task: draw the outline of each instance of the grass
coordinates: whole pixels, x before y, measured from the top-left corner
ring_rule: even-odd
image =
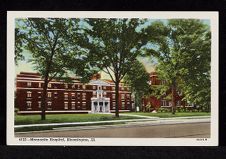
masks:
[[[76,122],[81,122],[100,121],[117,120],[136,119],[140,118],[140,117],[122,116],[121,116],[118,118],[115,117],[114,114],[49,114],[47,115],[46,116],[46,120],[41,120],[41,116],[39,115],[16,115],[15,118],[15,125],[20,125],[35,124],[54,123],[59,123]]]
[[[66,127],[72,127],[87,126],[91,126],[93,125],[82,124],[80,125],[73,125],[75,126],[71,125],[69,126],[67,125],[63,126],[65,125],[57,126],[43,126],[33,127],[29,127],[15,128],[15,132],[23,132],[36,131],[49,130],[53,130],[53,128]],[[125,122],[118,122],[116,123],[96,123],[95,126],[98,125],[112,125],[125,124]]]
[[[182,117],[197,116],[210,116],[210,113],[204,112],[176,112],[174,115],[170,112],[162,112],[158,113],[142,112],[132,112],[130,113],[124,113],[127,114],[131,114],[145,116],[150,116],[163,118],[178,117]]]

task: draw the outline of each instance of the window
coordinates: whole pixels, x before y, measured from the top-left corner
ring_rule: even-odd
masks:
[[[93,96],[97,95],[96,94],[96,91],[93,91]]]
[[[38,108],[41,108],[41,101],[38,101]]]
[[[51,88],[51,83],[48,83],[48,88]]]
[[[32,92],[31,91],[27,91],[27,97],[30,98],[31,98],[32,94]]]
[[[26,104],[27,102],[27,109],[31,109],[32,103],[31,101],[27,101]]]
[[[105,92],[103,92],[104,97],[106,97],[107,93]]]
[[[52,96],[52,92],[48,92],[47,95],[48,98],[51,98]]]
[[[121,99],[124,100],[125,98],[125,94],[121,94]]]
[[[83,102],[82,105],[82,109],[86,109],[86,103]]]
[[[74,100],[75,100],[75,93],[71,93],[71,99]]]
[[[64,102],[64,109],[68,109],[68,102]]]
[[[103,86],[103,90],[106,90],[106,86]]]
[[[85,89],[86,89],[86,85],[82,85],[82,88]]]
[[[113,85],[112,90],[115,90],[115,87]]]
[[[65,89],[68,89],[68,84],[64,84]]]
[[[72,88],[75,89],[75,84],[74,85],[73,83]]]
[[[77,93],[77,99],[80,99],[80,93]]]
[[[115,94],[112,94],[112,99],[115,99]]]
[[[131,102],[127,101],[127,105],[131,104],[129,103]]]
[[[122,102],[122,107],[120,108],[125,109],[125,102]]]
[[[48,108],[51,108],[52,103],[53,102],[49,101],[47,103]]]
[[[121,88],[122,92],[124,89],[123,85]]]
[[[92,87],[95,91],[96,87],[96,86],[92,86]]]
[[[181,100],[177,101],[176,106],[181,106],[181,101],[179,101]]]
[[[169,102],[165,100],[161,100],[161,106],[166,107],[170,107]]]
[[[115,109],[116,103],[114,101],[112,104],[112,108]]]
[[[82,99],[85,100],[86,98],[86,93],[82,93]]]
[[[56,92],[54,92],[55,97],[53,98],[57,98],[58,93]]]
[[[68,100],[68,93],[64,93],[64,100]]]
[[[38,92],[38,98],[41,98],[41,92]]]
[[[130,94],[126,94],[127,99],[130,99]]]
[[[75,109],[75,102],[72,102],[71,107],[71,109]]]
[[[40,81],[38,87],[41,88],[42,83],[41,85]]]
[[[31,87],[31,82],[27,82],[27,87]]]

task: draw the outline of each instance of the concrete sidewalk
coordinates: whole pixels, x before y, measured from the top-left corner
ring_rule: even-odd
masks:
[[[163,121],[168,121],[166,122],[173,121],[182,121],[186,119],[210,119],[210,116],[197,116],[183,117],[165,118],[154,117],[146,116],[137,115],[127,114],[119,114],[122,116],[131,116],[138,117],[142,117],[145,119],[137,119],[119,120],[115,120],[103,121],[85,122],[79,122],[61,123],[53,123],[41,124],[37,124],[19,125],[15,125],[14,128],[19,128],[32,127],[36,127],[53,126],[76,126],[93,125],[101,124],[118,123],[135,123],[140,124],[145,122],[156,121],[157,123]]]

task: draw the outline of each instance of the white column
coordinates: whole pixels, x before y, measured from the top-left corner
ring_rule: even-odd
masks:
[[[93,101],[91,101],[91,113],[93,113]]]
[[[107,113],[110,113],[110,102],[107,102],[108,106],[107,104]]]
[[[105,113],[105,101],[103,101],[102,112]]]
[[[97,101],[97,112],[99,113],[100,110],[99,101]]]

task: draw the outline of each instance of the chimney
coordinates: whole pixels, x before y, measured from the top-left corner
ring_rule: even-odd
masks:
[[[99,73],[95,74],[94,74],[91,79],[93,80],[97,80],[101,78],[101,74]]]

